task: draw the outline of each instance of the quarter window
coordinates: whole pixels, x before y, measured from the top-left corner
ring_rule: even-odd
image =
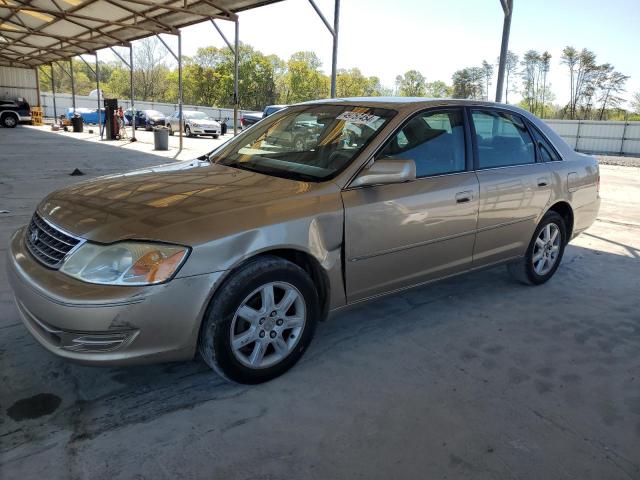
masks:
[[[505,112],[488,110],[473,110],[472,116],[476,134],[479,168],[490,168],[535,163],[535,149],[534,144],[523,121],[520,117]]]
[[[465,170],[465,154],[464,121],[461,109],[439,110],[420,114],[411,119],[389,142],[382,151],[378,158],[394,158],[415,160],[417,177],[423,177],[442,174],[460,172]]]
[[[555,150],[541,133],[534,126],[529,129],[532,131],[541,156],[541,159],[545,162],[553,161],[557,161],[561,160],[561,159]]]

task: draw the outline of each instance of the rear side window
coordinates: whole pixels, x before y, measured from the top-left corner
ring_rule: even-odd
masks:
[[[479,169],[535,163],[536,159],[534,143],[523,121],[520,117],[502,111],[484,110],[473,110],[472,115],[476,136],[478,153]]]
[[[378,158],[394,158],[415,160],[417,177],[423,177],[442,174],[460,172],[465,170],[465,146],[463,113],[461,109],[453,109],[451,110],[440,110],[422,113],[409,120],[384,148]]]
[[[541,157],[542,161],[546,162],[553,161],[557,161],[562,160],[550,144],[546,138],[540,133],[536,127],[530,126],[530,130],[533,133],[537,147]]]

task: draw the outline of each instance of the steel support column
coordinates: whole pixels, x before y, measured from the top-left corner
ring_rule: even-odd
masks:
[[[331,98],[336,98],[337,67],[338,44],[339,28],[339,20],[340,4],[340,0],[335,0],[334,12],[333,41],[332,60],[331,83]]]
[[[98,123],[98,127],[100,135],[100,139],[103,140],[103,134],[101,114],[101,104],[100,83],[99,64],[98,55],[97,51],[94,52],[95,58],[95,71],[97,94],[97,107]]]
[[[176,54],[162,38],[160,35],[155,35],[158,39],[165,47],[178,63],[178,108],[179,116],[178,120],[179,130],[179,150],[181,151],[183,147],[183,132],[184,128],[183,123],[183,102],[182,67],[182,47],[181,32],[179,29],[177,33],[178,43],[178,50]]]
[[[234,74],[233,97],[234,112],[233,117],[233,128],[234,136],[237,135],[239,106],[239,19],[237,14],[234,19],[234,45],[232,46],[230,42],[216,23],[214,19],[209,19],[222,38],[234,56]]]
[[[329,31],[333,38],[332,59],[331,84],[331,98],[336,98],[336,92],[337,64],[338,46],[339,17],[340,9],[340,0],[334,0],[334,19],[333,26],[331,25],[317,5],[314,0],[308,0],[309,2]]]
[[[35,67],[34,69],[35,73],[35,83],[37,99],[37,106],[41,108],[41,98],[40,85],[39,81],[40,81],[39,71],[39,67]]]
[[[71,85],[72,95],[72,104],[73,112],[75,115],[76,109],[75,88],[74,75],[73,64],[73,60],[69,58],[70,74]]]
[[[53,63],[50,64],[51,71],[51,75],[52,97],[53,102],[54,118],[54,123],[55,125],[58,121],[57,111],[56,104],[56,98],[55,83],[54,68]]]
[[[131,124],[132,130],[131,141],[136,141],[136,114],[134,106],[134,75],[133,52],[133,46],[131,43],[129,46],[129,57],[130,79],[130,93],[131,111],[132,119]]]
[[[504,17],[502,37],[501,48],[499,60],[499,66],[497,80],[495,102],[502,102],[502,97],[506,64],[510,31],[511,20],[513,9],[513,0],[501,0],[501,4],[504,12]]]
[[[235,23],[234,53],[234,94],[233,92],[234,100],[234,117],[233,121],[234,129],[234,136],[237,136],[238,124],[239,96],[239,87],[238,83],[239,69],[239,21],[236,16]]]
[[[179,139],[179,151],[182,151],[183,145],[183,127],[182,129],[183,121],[183,93],[182,70],[182,49],[181,32],[179,29],[178,32],[178,97],[179,121],[178,123],[180,132]]]

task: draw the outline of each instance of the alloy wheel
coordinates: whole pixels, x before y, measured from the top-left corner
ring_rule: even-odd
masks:
[[[562,241],[559,227],[554,223],[547,223],[540,231],[535,241],[532,259],[533,267],[536,274],[542,276],[547,274],[553,268],[557,261]]]
[[[286,282],[270,282],[258,288],[246,297],[235,312],[230,331],[231,350],[236,359],[249,368],[258,369],[270,367],[284,360],[294,349],[300,340],[306,321],[306,307],[304,298],[296,287]]]

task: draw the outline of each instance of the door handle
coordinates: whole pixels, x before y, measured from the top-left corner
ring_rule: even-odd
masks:
[[[537,185],[540,187],[544,187],[548,186],[549,182],[547,178],[542,177],[537,180]]]
[[[456,202],[459,203],[466,203],[470,202],[473,198],[473,192],[471,191],[463,191],[465,192],[460,192],[455,195]]]

